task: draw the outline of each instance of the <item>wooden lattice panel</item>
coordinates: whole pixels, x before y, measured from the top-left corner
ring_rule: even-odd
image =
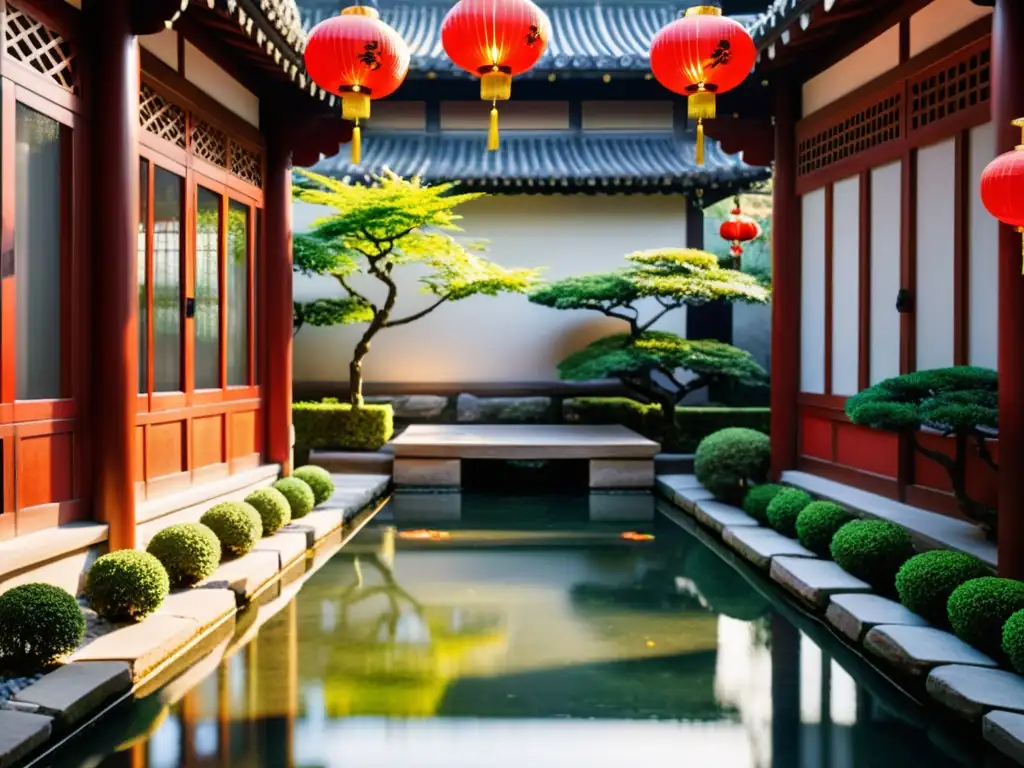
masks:
[[[886,143],[900,139],[902,116],[902,97],[897,91],[883,97],[870,106],[858,110],[844,118],[814,132],[798,141],[798,175],[803,176],[823,169],[835,163]]]
[[[218,166],[227,168],[227,156],[228,140],[226,134],[222,131],[201,120],[195,120],[192,131],[191,140],[191,150],[192,154]]]
[[[43,75],[51,79],[66,90],[77,93],[74,60],[69,44],[59,35],[32,17],[7,3],[4,30],[4,41],[6,53],[14,59],[31,67]]]
[[[140,90],[140,124],[143,129],[182,148],[186,147],[186,116],[184,110],[160,95],[147,85],[143,84]]]
[[[916,131],[989,101],[991,97],[991,50],[989,41],[983,41],[911,78],[908,84],[910,131]]]
[[[230,145],[231,157],[231,174],[257,187],[262,187],[262,159],[259,153],[250,150],[232,140]]]

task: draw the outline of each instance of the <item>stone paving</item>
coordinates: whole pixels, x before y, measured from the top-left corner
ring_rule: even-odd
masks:
[[[1024,714],[1024,677],[1007,671],[959,665],[949,665],[936,668],[930,674],[926,682],[926,688],[931,697],[968,719],[977,720],[992,709],[1006,710]]]
[[[897,602],[874,594],[851,594],[833,595],[826,611],[826,619],[840,632],[855,643],[861,642],[869,630],[876,626],[889,625],[928,626],[928,622],[922,617],[912,612]]]
[[[845,571],[834,562],[808,558],[787,556],[773,558],[770,570],[770,577],[811,607],[818,610],[825,610],[832,596],[841,593],[866,593],[871,591],[871,587],[863,581]]]
[[[723,533],[723,541],[755,566],[764,570],[768,570],[774,557],[784,556],[799,557],[815,557],[814,553],[804,547],[798,542],[770,529],[758,526],[755,521],[753,526],[746,524],[740,527],[727,527]]]

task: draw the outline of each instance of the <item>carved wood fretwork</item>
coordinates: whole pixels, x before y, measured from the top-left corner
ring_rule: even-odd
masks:
[[[230,153],[231,173],[238,178],[257,187],[262,187],[262,159],[259,153],[252,151],[233,140],[230,143]]]
[[[228,168],[228,156],[227,135],[222,131],[212,126],[208,123],[200,119],[194,119],[191,135],[191,153],[213,164],[224,168]]]
[[[140,91],[140,124],[143,129],[170,142],[183,149],[186,147],[186,113],[182,108],[164,98],[147,85],[143,84]]]
[[[31,16],[7,3],[4,30],[4,46],[6,53],[14,59],[31,67],[41,74],[51,79],[61,87],[73,93],[78,93],[73,53],[69,44],[59,35]]]
[[[943,61],[911,78],[908,83],[909,95],[909,127],[911,131],[917,131],[953,115],[990,101],[991,95],[991,49],[989,41],[985,40]]]

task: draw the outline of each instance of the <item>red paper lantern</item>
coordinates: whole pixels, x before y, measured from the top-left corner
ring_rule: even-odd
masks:
[[[402,37],[391,27],[380,20],[376,9],[365,6],[354,6],[343,9],[340,15],[321,22],[310,32],[304,55],[306,70],[315,83],[324,89],[341,97],[344,119],[355,122],[352,140],[352,163],[360,163],[361,146],[359,121],[370,118],[370,101],[383,98],[393,93],[404,81],[409,69],[410,51]]]
[[[709,5],[688,8],[683,17],[669,24],[655,35],[650,48],[650,62],[653,75],[668,90],[688,97],[688,116],[697,120],[697,165],[703,165],[703,120],[716,117],[716,95],[734,89],[743,82],[753,67],[756,57],[756,48],[748,32],[739,22],[722,15],[721,8]]]
[[[1013,151],[1002,154],[991,162],[982,173],[980,181],[980,191],[982,202],[990,214],[1004,224],[1014,228],[1024,236],[1024,137],[1022,143]],[[1024,117],[1013,121],[1013,125],[1024,130]],[[1022,263],[1022,274],[1024,274],[1024,263]]]
[[[723,222],[720,228],[720,237],[731,242],[731,251],[734,257],[739,258],[743,252],[742,244],[756,239],[761,233],[761,228],[755,220],[743,214],[737,201],[736,207],[732,210],[729,218]]]
[[[512,78],[531,69],[541,58],[550,36],[550,22],[542,10],[530,0],[459,0],[444,18],[441,28],[441,41],[444,49],[455,65],[480,79],[482,100],[492,102],[488,147],[491,151],[498,149],[498,114],[496,102],[510,99]]]

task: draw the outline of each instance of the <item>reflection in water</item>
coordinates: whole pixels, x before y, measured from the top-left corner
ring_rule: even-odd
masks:
[[[200,667],[136,705],[94,739],[95,759],[80,745],[53,764],[63,766],[158,768],[221,766],[335,766],[348,768],[445,766],[720,766],[724,768],[871,768],[979,765],[983,755],[971,744],[961,759],[934,745],[919,711],[886,683],[856,668],[860,683],[710,549],[668,521],[657,520],[641,530],[655,539],[623,540],[621,525],[593,522],[520,524],[537,513],[507,505],[488,520],[439,526],[453,536],[428,541],[402,540],[388,523],[371,527],[318,571],[292,600],[287,597],[251,639],[229,640]],[[588,546],[566,543],[574,528]],[[832,649],[849,666],[849,653]]]

